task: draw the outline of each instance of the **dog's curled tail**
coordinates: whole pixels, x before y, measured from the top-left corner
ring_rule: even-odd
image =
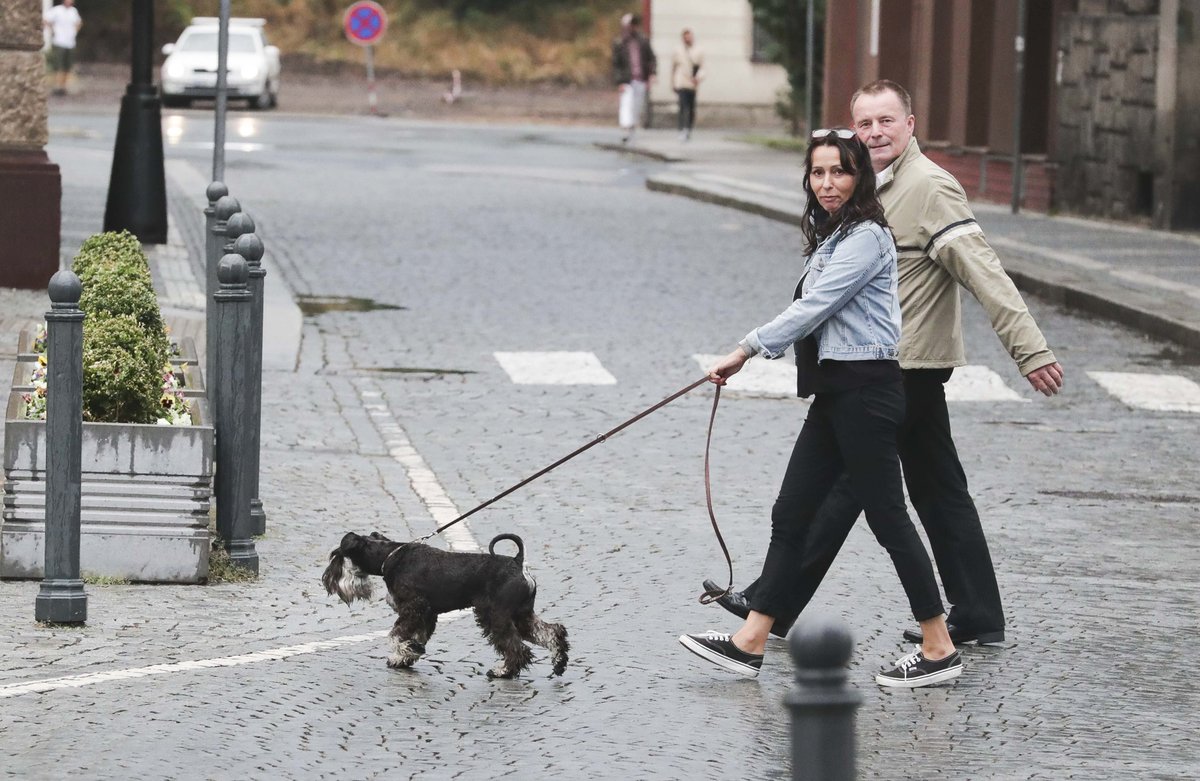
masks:
[[[523,565],[523,556],[524,552],[523,541],[519,536],[509,533],[506,533],[495,536],[489,545],[489,553],[495,555],[494,547],[499,542],[503,540],[512,540],[517,546],[517,552],[514,557],[518,565]]]

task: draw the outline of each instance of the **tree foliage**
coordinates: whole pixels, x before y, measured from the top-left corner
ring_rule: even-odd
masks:
[[[750,0],[755,22],[772,38],[767,53],[771,60],[783,66],[788,76],[791,106],[781,107],[781,113],[789,109],[793,132],[798,131],[805,101],[806,63],[806,30],[808,1],[814,3],[813,99],[814,111],[819,107],[822,90],[824,39],[823,34],[826,0]]]

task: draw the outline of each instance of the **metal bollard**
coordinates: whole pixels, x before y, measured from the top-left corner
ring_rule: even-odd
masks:
[[[41,622],[79,624],[87,620],[87,598],[80,575],[82,438],[83,332],[84,313],[78,308],[81,292],[80,279],[68,268],[53,274],[48,287],[51,309],[45,316],[48,326],[47,344],[48,370],[47,382],[45,519],[44,528],[44,574],[35,603],[35,619]]]
[[[796,687],[783,700],[792,714],[792,779],[822,781],[850,781],[856,778],[855,714],[862,701],[862,694],[847,686],[846,666],[852,654],[853,644],[849,631],[838,620],[828,617],[817,617],[800,623],[792,632],[788,644],[795,666]]]
[[[259,491],[260,487],[261,428],[264,319],[264,286],[266,273],[261,263],[264,252],[263,243],[255,233],[244,233],[234,241],[234,251],[246,260],[249,270],[249,288],[253,299],[249,358],[250,364],[247,388],[249,394],[247,428],[249,436],[248,466],[252,483],[251,494],[251,528],[254,535],[264,534],[266,529],[266,518]]]
[[[206,325],[205,348],[205,377],[210,413],[214,419],[217,412],[217,389],[215,381],[216,353],[216,318],[214,296],[219,289],[217,269],[224,252],[227,222],[233,215],[240,212],[240,205],[236,198],[229,195],[223,195],[218,198],[213,207],[213,223],[206,235]]]
[[[248,461],[248,432],[244,423],[247,412],[247,393],[223,392],[219,394],[215,427],[216,451],[216,472],[215,481],[217,529],[233,565],[258,574],[259,562],[250,526],[250,478]],[[251,310],[251,294],[247,286],[248,266],[240,255],[226,254],[217,266],[220,289],[214,296],[217,318],[217,360],[215,384],[227,390],[245,387],[247,380]]]

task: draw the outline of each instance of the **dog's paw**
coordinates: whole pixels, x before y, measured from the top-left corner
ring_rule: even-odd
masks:
[[[512,679],[516,678],[518,674],[517,671],[508,671],[501,667],[490,669],[486,672],[488,680],[505,679]]]

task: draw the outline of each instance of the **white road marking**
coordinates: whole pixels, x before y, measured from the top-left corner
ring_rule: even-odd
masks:
[[[791,357],[775,360],[756,358],[748,361],[740,371],[730,379],[725,387],[726,391],[747,396],[796,398],[797,381],[795,364]],[[700,367],[705,372],[724,355],[694,354],[693,358]]]
[[[352,635],[232,656],[170,663],[82,674],[0,685],[0,700],[32,693],[45,693],[63,689],[78,688],[121,680],[131,680],[150,676],[238,666],[260,662],[273,661],[340,648],[386,637],[391,630],[386,630],[366,634]],[[470,610],[457,610],[439,616],[439,624],[454,621],[471,614]]]
[[[605,369],[595,355],[589,352],[495,352],[495,357],[514,383],[538,385],[616,385],[617,379]]]
[[[1030,402],[1006,384],[999,374],[984,366],[970,365],[955,368],[950,380],[945,386],[946,398],[948,402],[997,402]]]
[[[453,521],[460,513],[432,471],[412,444],[406,433],[392,415],[386,404],[380,401],[382,395],[369,380],[356,383],[364,408],[383,437],[389,453],[404,469],[413,490],[425,505],[437,526]],[[482,550],[465,520],[441,532],[451,550],[471,552],[478,552]]]
[[[31,693],[42,693],[69,688],[79,688],[119,680],[128,680],[150,676],[242,665],[265,661],[275,661],[300,655],[309,654],[378,639],[387,635],[388,630],[368,634],[347,636],[329,640],[318,641],[227,657],[187,661],[95,673],[88,673],[34,681],[0,685],[0,699]]]
[[[1112,372],[1088,372],[1089,376],[1106,390],[1131,408],[1158,411],[1200,413],[1200,385],[1184,377],[1173,375]]]
[[[767,360],[756,358],[746,363],[744,368],[728,382],[727,390],[738,394],[765,397],[795,398],[796,394],[796,369],[792,359]],[[971,365],[955,369],[951,379],[945,386],[947,401],[959,402],[1000,401],[1029,402],[1015,391],[1008,387],[999,375],[986,367]],[[722,356],[696,353],[692,358],[705,371]]]

